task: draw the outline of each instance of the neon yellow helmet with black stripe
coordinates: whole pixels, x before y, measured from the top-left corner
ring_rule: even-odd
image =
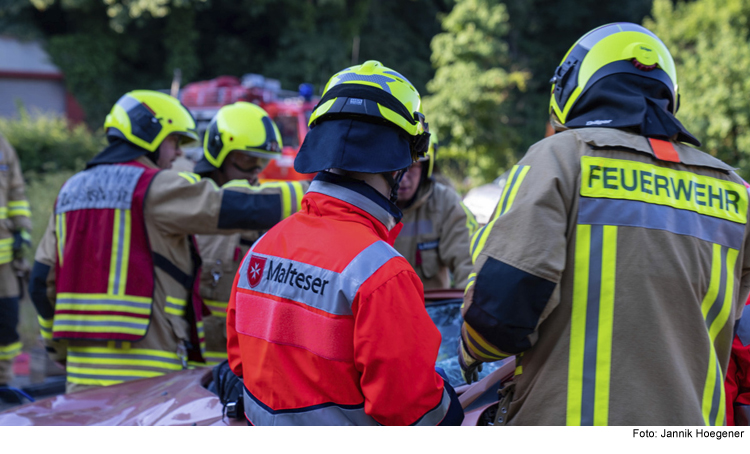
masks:
[[[204,140],[204,157],[214,168],[220,168],[228,154],[232,151],[239,151],[248,155],[268,160],[280,157],[282,145],[281,135],[276,125],[265,110],[259,106],[246,102],[237,102],[221,108],[211,122],[206,132]]]
[[[333,75],[325,86],[321,100],[311,114],[309,124],[311,128],[320,122],[328,119],[345,118],[356,118],[366,121],[388,124],[402,131],[412,139],[412,151],[415,159],[419,156],[423,156],[427,149],[429,134],[425,132],[424,116],[421,111],[421,97],[411,82],[399,73],[383,65],[379,61],[371,60],[362,64],[347,68]]]
[[[115,104],[105,120],[104,126],[107,136],[111,138],[115,137],[129,142],[150,152],[155,152],[159,147],[165,138],[171,134],[177,134],[183,136],[182,145],[199,140],[196,130],[196,123],[190,112],[181,104],[179,100],[167,94],[150,90],[135,90],[123,95]]]
[[[640,25],[629,23],[612,23],[597,28],[584,35],[572,46],[556,69],[551,84],[550,113],[555,115],[563,125],[570,119],[570,114],[578,101],[590,87],[603,78],[617,73],[629,73],[659,81],[666,85],[671,94],[668,109],[672,114],[676,113],[679,105],[677,76],[673,59],[669,51],[662,41],[653,33]]]

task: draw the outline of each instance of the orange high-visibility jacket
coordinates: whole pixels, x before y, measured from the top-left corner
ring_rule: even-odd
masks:
[[[253,425],[435,425],[453,417],[458,400],[434,369],[441,337],[425,310],[422,284],[410,265],[386,240],[397,231],[395,217],[387,210],[388,202],[369,186],[322,172],[316,179],[303,199],[301,211],[279,224],[258,240],[246,256],[235,280],[227,311],[228,360],[235,374],[242,377],[245,387],[244,403],[246,416]]]

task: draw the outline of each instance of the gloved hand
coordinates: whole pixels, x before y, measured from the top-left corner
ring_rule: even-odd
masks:
[[[475,381],[478,381],[478,373],[483,370],[483,363],[472,356],[470,354],[467,350],[464,345],[462,337],[459,342],[458,355],[459,364],[461,368],[462,376],[467,384],[470,384]]]
[[[12,248],[14,252],[20,252],[23,246],[31,247],[31,238],[29,233],[25,230],[18,230],[13,232],[13,244]]]

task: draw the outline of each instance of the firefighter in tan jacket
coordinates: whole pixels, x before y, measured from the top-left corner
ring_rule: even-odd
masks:
[[[221,108],[207,129],[204,141],[204,156],[196,165],[194,171],[204,178],[209,178],[222,188],[243,188],[250,191],[259,190],[258,174],[267,166],[271,159],[281,156],[282,141],[278,129],[265,111],[257,105],[245,102],[239,102]],[[235,275],[245,254],[262,233],[258,230],[226,235],[197,235],[198,249],[202,259],[200,294],[210,314],[205,317],[206,350],[205,355],[206,365],[216,365],[227,358],[226,311]],[[264,184],[263,188],[276,188],[280,191],[286,212],[284,218],[299,210],[301,200],[307,187],[308,182],[278,182]],[[231,137],[229,141],[216,140],[217,137]]]
[[[461,201],[460,197],[452,187],[436,181],[434,174],[437,140],[431,134],[429,151],[425,157],[414,163],[404,175],[399,186],[397,206],[403,211],[402,222],[404,226],[393,245],[410,263],[422,281],[425,290],[449,288],[464,288],[472,268],[469,246],[470,237],[474,234],[478,226],[475,217]]]
[[[735,324],[750,290],[750,244],[748,240],[748,191],[730,166],[681,142],[700,145],[673,116],[677,109],[677,82],[672,57],[662,42],[648,30],[635,24],[619,23],[598,28],[578,40],[554,73],[551,112],[558,133],[535,144],[512,170],[493,218],[471,244],[475,267],[466,294],[460,358],[465,378],[471,380],[480,363],[518,354],[515,380],[504,388],[496,423],[520,425],[722,425],[725,420],[724,383]]]
[[[23,262],[22,245],[30,245],[31,216],[28,202],[25,195],[23,177],[16,152],[4,137],[0,134],[0,385],[7,385],[13,377],[12,368],[13,359],[20,353],[22,347],[17,329],[19,317],[19,298],[21,293],[17,273]]]
[[[92,386],[105,386],[130,380],[157,376],[186,367],[187,361],[204,361],[205,342],[202,318],[204,307],[198,291],[199,260],[192,235],[268,229],[292,210],[277,186],[250,191],[245,188],[219,189],[212,180],[201,180],[198,175],[170,170],[172,161],[181,154],[182,140],[197,140],[193,117],[176,99],[162,93],[143,90],[127,93],[115,104],[104,125],[111,144],[88,163],[87,169],[75,175],[64,184],[56,201],[53,216],[38,248],[30,285],[30,293],[38,312],[43,338],[53,359],[66,364],[69,392]]]

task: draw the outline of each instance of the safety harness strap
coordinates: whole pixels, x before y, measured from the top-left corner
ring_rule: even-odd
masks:
[[[181,270],[168,259],[162,255],[156,252],[153,253],[154,266],[164,271],[165,272],[182,286],[189,291],[192,290],[193,280],[193,276],[185,273]]]

